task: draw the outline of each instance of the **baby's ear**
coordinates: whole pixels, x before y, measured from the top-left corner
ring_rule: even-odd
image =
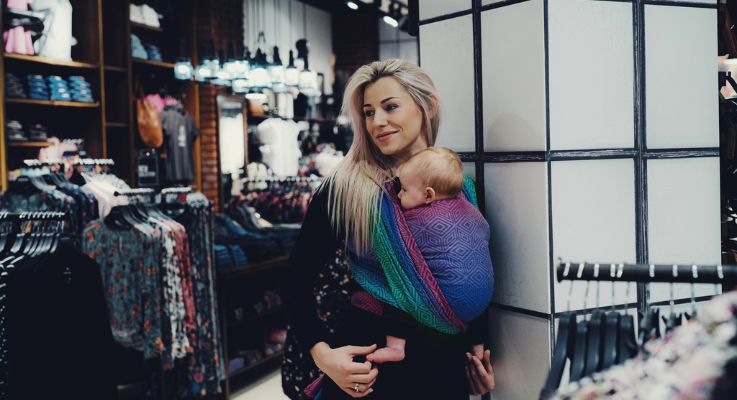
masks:
[[[425,204],[429,204],[433,202],[436,198],[436,194],[433,188],[431,187],[426,187],[425,190]]]

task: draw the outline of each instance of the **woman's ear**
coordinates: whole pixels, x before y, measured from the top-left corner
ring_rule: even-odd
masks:
[[[431,187],[426,187],[425,190],[425,204],[429,204],[433,202],[436,198],[436,194],[433,188]]]

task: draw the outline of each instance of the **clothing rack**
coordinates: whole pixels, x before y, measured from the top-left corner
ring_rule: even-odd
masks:
[[[65,165],[64,160],[59,159],[41,160],[31,159],[27,159],[23,161],[24,167],[31,168],[41,168],[45,167],[61,165]]]
[[[165,188],[161,190],[160,194],[164,195],[169,194],[187,194],[192,193],[193,189],[188,186],[184,186],[186,187],[173,187]]]
[[[6,212],[2,211],[0,214],[0,222],[5,222],[9,221],[14,222],[20,222],[37,220],[50,221],[63,221],[66,215],[64,212],[39,211],[33,212],[22,212],[18,213]]]
[[[119,191],[115,191],[114,194],[116,196],[123,196],[128,197],[139,196],[152,195],[154,194],[154,190],[150,188],[137,188],[135,189],[123,190]]]
[[[258,183],[265,182],[263,183],[278,182],[315,182],[319,182],[323,178],[310,176],[311,177],[293,176],[287,177],[278,177],[256,178],[241,178],[242,183]]]
[[[712,265],[708,266],[692,264],[691,265],[665,264],[644,264],[610,263],[565,262],[559,261],[556,270],[557,281],[568,280],[606,281],[638,282],[647,283],[652,282],[675,283],[720,283],[737,284],[737,265]]]
[[[74,161],[73,165],[78,166],[78,165],[85,166],[114,166],[115,164],[114,160],[110,159],[80,159]]]

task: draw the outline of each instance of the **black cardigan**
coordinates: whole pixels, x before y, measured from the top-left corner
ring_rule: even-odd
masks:
[[[283,282],[283,296],[291,325],[303,344],[309,349],[317,343],[323,341],[333,346],[324,324],[317,316],[317,306],[313,291],[312,284],[326,262],[334,255],[340,240],[332,227],[328,209],[328,188],[320,188],[311,201],[297,241],[291,255]],[[403,337],[406,329],[425,329],[419,323],[403,312],[397,310],[391,314],[390,323],[386,324],[388,330],[387,334]],[[469,345],[484,344],[487,340],[488,313],[484,312],[481,316],[471,321],[465,334]]]

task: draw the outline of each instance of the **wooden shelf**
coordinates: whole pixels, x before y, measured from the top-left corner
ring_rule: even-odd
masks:
[[[277,359],[283,357],[283,351],[280,351],[269,357],[266,357],[253,364],[239,369],[229,374],[229,378],[233,378],[237,376],[245,373]]]
[[[23,142],[15,142],[9,141],[8,144],[9,147],[33,148],[44,148],[53,145],[53,143],[51,142],[39,142],[35,141]]]
[[[158,32],[163,32],[163,29],[160,27],[155,27],[131,21],[130,24],[131,29]]]
[[[170,69],[173,69],[175,64],[173,63],[149,60],[137,58],[132,58],[134,65],[154,67]]]
[[[276,315],[285,314],[286,310],[285,306],[281,305],[255,315],[251,315],[246,317],[239,321],[233,321],[228,323],[228,328],[235,328],[245,326]]]
[[[95,108],[99,107],[99,102],[90,103],[76,102],[61,101],[39,100],[32,99],[12,98],[6,99],[6,103],[13,104],[18,104],[37,105],[59,107],[82,108]]]
[[[108,65],[107,65],[103,67],[105,71],[114,72],[126,73],[126,69],[123,67]]]
[[[228,279],[245,277],[253,274],[286,266],[290,256],[282,256],[277,258],[259,263],[250,264],[245,267],[221,272],[218,273],[218,279]]]
[[[59,66],[72,68],[93,69],[98,67],[96,64],[74,61],[55,60],[43,57],[37,56],[9,53],[4,53],[4,58],[7,60],[14,60],[54,66]]]
[[[106,126],[108,127],[115,128],[127,128],[129,125],[127,123],[119,122],[106,122]]]

